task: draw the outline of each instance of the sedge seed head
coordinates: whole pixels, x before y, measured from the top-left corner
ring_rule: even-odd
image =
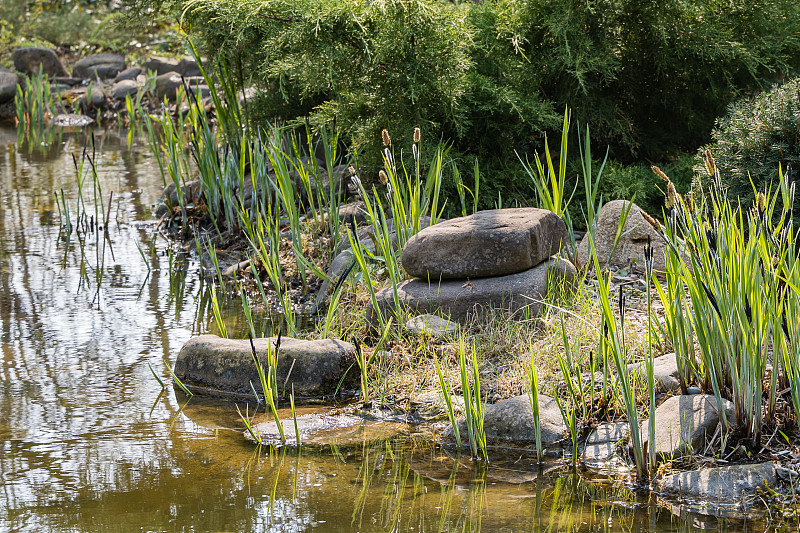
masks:
[[[674,185],[671,181],[668,181],[666,198],[665,205],[666,208],[669,209],[676,207],[677,203],[677,194]]]
[[[651,167],[652,171],[660,178],[664,181],[669,183],[671,181],[667,175],[658,167],[654,165],[652,166]]]
[[[419,127],[415,127],[413,133],[413,142],[415,143],[419,143],[421,138],[421,132]]]
[[[661,225],[658,221],[648,214],[646,212],[642,211],[642,215],[646,221],[658,231],[661,231]]]
[[[388,176],[386,172],[382,169],[379,173],[379,179],[382,184],[386,185],[388,182]]]
[[[716,174],[716,164],[710,149],[706,149],[704,156],[704,163],[705,169],[709,176],[712,177]]]
[[[388,132],[385,128],[384,130],[382,130],[382,137],[383,145],[388,148],[391,144],[391,140]]]
[[[766,211],[766,197],[764,193],[762,192],[758,192],[756,201],[758,212],[762,213]]]

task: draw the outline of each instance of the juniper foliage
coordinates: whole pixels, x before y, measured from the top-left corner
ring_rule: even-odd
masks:
[[[422,127],[423,145],[445,139],[454,142],[452,154],[477,155],[487,176],[487,197],[501,175],[507,191],[528,190],[514,152],[525,153],[543,145],[543,132],[557,132],[564,107],[572,108],[577,123],[590,124],[597,147],[612,146],[612,158],[625,163],[644,160],[661,163],[707,142],[715,119],[740,95],[766,88],[779,77],[800,67],[800,6],[794,0],[757,0],[731,3],[718,0],[488,0],[480,3],[428,0],[169,0],[191,37],[200,38],[207,57],[228,60],[245,82],[258,84],[264,96],[252,107],[258,117],[291,121],[307,116],[316,124],[336,119],[346,135],[367,154],[380,154],[380,130],[389,128],[396,147],[410,150],[413,127]],[[163,0],[127,0],[140,9],[164,4]]]

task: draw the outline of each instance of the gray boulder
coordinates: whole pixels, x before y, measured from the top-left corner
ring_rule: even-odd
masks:
[[[340,220],[348,224],[352,221],[358,224],[363,224],[367,219],[368,215],[365,202],[358,200],[340,206],[338,213]]]
[[[203,78],[195,78],[184,77],[183,79],[179,73],[172,72],[168,72],[156,77],[155,84],[156,97],[160,100],[166,99],[170,101],[175,101],[179,88],[183,87],[184,81],[189,90],[193,91],[198,97],[206,97],[209,93],[209,89],[204,83]]]
[[[425,280],[454,279],[467,279],[514,274],[534,267],[558,251],[567,238],[566,226],[560,218],[550,211],[534,208],[516,208],[496,210],[481,211],[469,216],[452,219],[424,229],[409,239],[403,250],[402,261],[405,270],[411,275]]]
[[[20,78],[16,73],[0,68],[0,104],[15,100],[14,99],[17,91],[17,87],[20,83]]]
[[[293,388],[297,398],[328,396],[335,394],[339,390],[349,390],[358,382],[358,371],[350,369],[355,363],[355,349],[351,344],[336,340],[321,340],[307,341],[283,337],[278,355],[277,371],[278,395],[286,398]],[[203,335],[189,340],[181,349],[175,365],[175,374],[186,384],[206,394],[247,396],[252,397],[252,386],[263,395],[248,339],[226,339],[213,335]],[[262,364],[266,365],[268,351],[274,349],[275,338],[253,339],[257,355]],[[341,389],[339,385],[346,372],[346,376]]]
[[[145,70],[154,72],[158,76],[168,73],[178,73],[178,66],[179,60],[159,57],[150,57],[145,64]]]
[[[93,86],[90,92],[88,89],[85,94],[78,99],[78,108],[85,112],[106,108],[108,104],[105,93],[100,87]]]
[[[73,68],[73,76],[84,79],[93,80],[98,78],[102,80],[112,79],[125,69],[126,64],[124,56],[112,53],[101,53],[85,57],[76,62]]]
[[[676,392],[680,390],[680,382],[675,352],[653,358],[654,380],[657,392]],[[639,384],[646,385],[647,374],[646,372],[647,364],[645,360],[628,366],[629,371]]]
[[[137,81],[129,79],[116,82],[107,89],[108,94],[115,100],[123,100],[128,96],[132,97],[136,94],[140,87]]]
[[[145,69],[149,71],[154,71],[158,76],[172,72],[177,73],[185,77],[200,76],[200,69],[192,57],[186,57],[179,59],[174,59],[158,57],[150,57],[145,64]]]
[[[528,395],[521,395],[485,407],[484,430],[488,445],[502,445],[535,446],[535,435],[533,415]],[[541,429],[541,439],[543,447],[551,447],[561,442],[567,429],[557,403],[553,398],[539,394],[539,417]],[[459,432],[463,443],[467,440],[468,431],[464,419],[460,419],[458,422]],[[454,438],[454,432],[449,426],[442,437],[451,442]]]
[[[649,236],[653,249],[653,269],[662,273],[666,268],[666,243],[653,226],[646,220],[640,207],[625,200],[615,200],[605,204],[599,212],[595,234],[595,246],[601,269],[610,266],[627,269],[633,272],[644,273],[644,248]],[[577,257],[582,266],[593,267],[593,260],[589,255],[588,233],[577,246]],[[630,205],[627,219],[615,248],[614,244],[619,222],[624,210],[628,209]]]
[[[312,314],[318,312],[319,309],[326,304],[331,296],[330,292],[334,289],[340,278],[352,266],[354,259],[354,255],[352,250],[345,250],[337,255],[330,264],[326,273],[328,278],[323,281],[315,296],[313,306],[310,310]],[[358,269],[357,265],[350,272]]]
[[[765,481],[770,487],[774,487],[778,480],[776,466],[770,462],[760,464],[738,465],[721,467],[707,468],[668,475],[658,482],[658,487],[661,491],[682,496],[698,498],[711,502],[728,503],[734,503],[740,501],[745,497],[751,496],[757,486],[764,486]]]
[[[196,61],[192,57],[186,56],[178,60],[177,68],[179,73],[186,77],[197,77],[202,76],[201,71]]]
[[[170,101],[174,101],[179,87],[182,87],[182,79],[179,73],[172,72],[166,72],[166,73],[158,75],[155,80],[155,87],[156,95],[159,101],[166,99]]]
[[[403,282],[398,285],[398,296],[401,306],[407,309],[413,314],[433,313],[462,323],[470,315],[479,314],[488,308],[518,311],[525,309],[533,316],[538,315],[541,305],[540,301],[547,295],[549,282],[574,283],[577,273],[575,267],[565,259],[554,257],[547,261],[523,272],[497,277],[473,279],[469,281],[459,280],[446,280],[439,282],[430,282],[418,279]],[[395,300],[392,286],[379,290],[376,296],[378,305],[384,317],[394,312]],[[371,307],[367,313],[374,325],[377,320],[377,313]]]
[[[132,67],[123,70],[116,75],[113,82],[117,82],[127,80],[135,80],[141,74],[145,71],[140,67]]]
[[[664,461],[703,451],[709,438],[715,433],[720,420],[720,415],[714,396],[700,394],[692,395],[672,396],[655,410],[655,451]],[[726,400],[722,400],[728,422],[734,423],[735,417],[733,404]],[[648,419],[645,419],[640,426],[643,445],[648,447]]]
[[[12,56],[14,67],[17,71],[27,74],[33,74],[44,73],[51,77],[67,77],[68,74],[53,50],[43,48],[31,47],[20,48],[15,49]]]

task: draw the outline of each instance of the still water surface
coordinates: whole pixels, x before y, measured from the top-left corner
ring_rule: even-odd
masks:
[[[162,392],[147,364],[166,377],[164,358],[173,363],[182,344],[192,336],[212,330],[207,299],[195,265],[173,254],[171,268],[167,240],[157,238],[151,208],[163,184],[156,164],[144,143],[130,143],[117,133],[95,130],[96,162],[104,204],[113,190],[108,241],[98,232],[64,238],[54,192],[62,190],[74,217],[78,197],[73,155],[79,160],[90,139],[88,132],[53,133],[43,142],[19,142],[16,130],[0,127],[0,432],[0,531],[537,531],[694,531],[692,525],[608,479],[591,483],[554,464],[538,472],[529,456],[509,456],[478,467],[464,458],[455,459],[424,440],[410,439],[314,449],[257,449],[245,440],[233,404],[186,399],[170,388]],[[747,524],[710,522],[712,529],[747,530]],[[83,191],[90,214],[94,214],[91,177]]]

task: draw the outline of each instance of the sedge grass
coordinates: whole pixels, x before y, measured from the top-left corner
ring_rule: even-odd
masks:
[[[482,457],[488,461],[486,436],[484,430],[484,411],[483,400],[481,395],[480,376],[477,358],[474,347],[470,349],[470,362],[467,361],[467,343],[462,336],[459,341],[458,351],[459,355],[459,366],[462,392],[465,404],[465,420],[472,457],[476,459]],[[472,374],[472,384],[469,379],[470,369]]]
[[[532,412],[534,429],[534,434],[537,457],[537,461],[541,462],[543,459],[543,454],[541,432],[541,424],[539,414],[539,388],[537,371],[533,356],[532,352],[530,364],[526,367],[527,377],[527,389]]]

